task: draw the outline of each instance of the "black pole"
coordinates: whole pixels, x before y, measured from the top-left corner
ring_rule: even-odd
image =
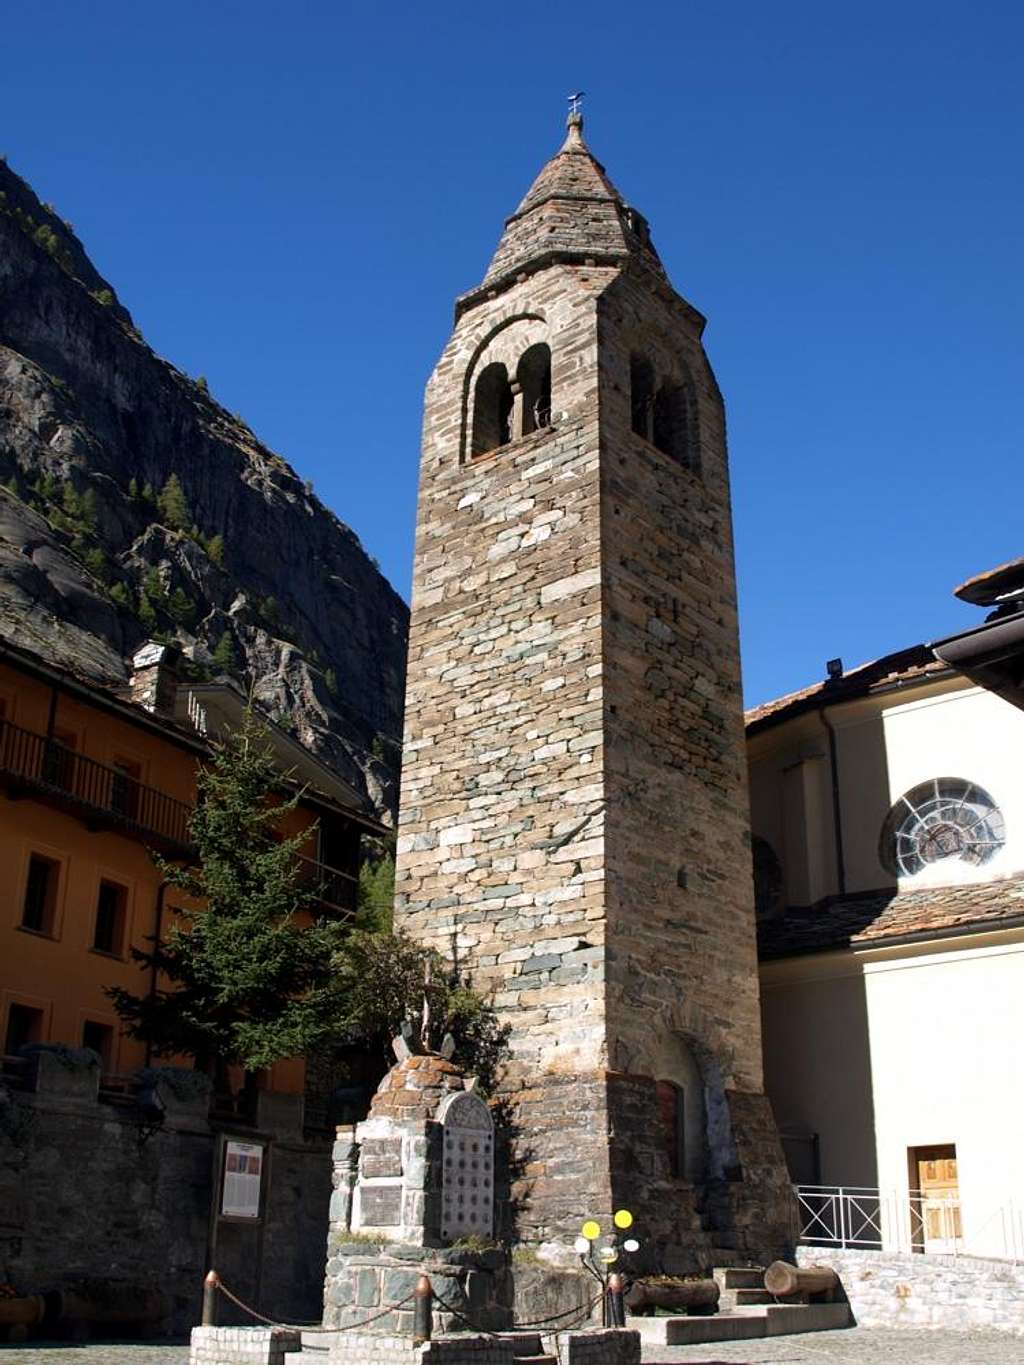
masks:
[[[204,1279],[203,1288],[202,1326],[216,1326],[217,1315],[216,1311],[217,1291],[219,1287],[219,1278],[216,1271],[211,1269]]]
[[[427,1275],[423,1274],[418,1279],[414,1293],[414,1310],[413,1319],[414,1347],[430,1342],[432,1334],[433,1294],[431,1282]]]
[[[614,1328],[625,1328],[624,1286],[622,1274],[614,1272],[608,1276],[607,1289],[610,1326]]]

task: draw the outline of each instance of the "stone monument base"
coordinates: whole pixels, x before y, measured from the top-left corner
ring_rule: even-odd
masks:
[[[412,1294],[421,1275],[428,1275],[434,1292],[434,1323],[438,1333],[465,1330],[503,1331],[512,1327],[514,1291],[510,1257],[504,1249],[428,1248],[397,1244],[381,1246],[343,1242],[331,1256],[326,1269],[323,1327],[344,1328],[372,1321],[367,1330],[411,1337],[413,1321]]]

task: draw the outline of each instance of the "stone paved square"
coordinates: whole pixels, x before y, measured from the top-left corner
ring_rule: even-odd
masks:
[[[1024,1339],[1004,1333],[990,1332],[963,1333],[944,1330],[852,1328],[846,1330],[783,1336],[767,1339],[678,1347],[648,1347],[643,1355],[644,1365],[1018,1365],[1024,1358]]]
[[[854,1328],[842,1331],[815,1333],[761,1340],[680,1347],[649,1347],[644,1353],[644,1365],[1019,1365],[1024,1358],[1024,1340],[1004,1333]],[[83,1344],[37,1343],[0,1348],[2,1365],[188,1365],[188,1348],[185,1344],[121,1343],[96,1343]]]

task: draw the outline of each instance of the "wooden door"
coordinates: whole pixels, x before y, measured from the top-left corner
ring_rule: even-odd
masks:
[[[962,1237],[956,1150],[954,1144],[914,1149],[913,1162],[919,1195],[919,1213],[916,1219],[920,1229],[920,1237],[926,1252],[946,1252],[954,1250],[956,1241]]]

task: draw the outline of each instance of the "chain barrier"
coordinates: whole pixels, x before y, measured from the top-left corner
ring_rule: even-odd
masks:
[[[433,1302],[470,1330],[498,1340],[511,1331],[529,1330],[544,1327],[570,1319],[558,1330],[571,1330],[588,1319],[595,1307],[604,1297],[603,1290],[582,1307],[578,1306],[539,1320],[515,1323],[498,1333],[478,1325],[434,1291],[432,1296]],[[385,1307],[359,1322],[337,1327],[327,1327],[321,1324],[287,1323],[267,1317],[246,1303],[231,1291],[218,1276],[214,1287],[241,1310],[264,1325],[312,1333],[338,1333],[361,1329],[406,1306],[415,1298],[415,1291],[399,1302]]]
[[[338,1327],[327,1327],[321,1324],[282,1323],[265,1316],[245,1303],[228,1289],[219,1276],[215,1284],[220,1292],[240,1309],[267,1326],[283,1328],[313,1333],[337,1333],[360,1329],[409,1304],[415,1296],[415,1291],[398,1303],[386,1306],[376,1313],[360,1322]]]
[[[470,1330],[497,1340],[503,1339],[509,1332],[532,1329],[552,1324],[567,1318],[573,1319],[559,1330],[570,1330],[588,1319],[597,1303],[601,1301],[603,1294],[598,1294],[582,1308],[577,1307],[549,1317],[531,1322],[515,1323],[499,1332],[495,1332],[474,1323],[435,1291],[433,1296],[434,1302]]]

